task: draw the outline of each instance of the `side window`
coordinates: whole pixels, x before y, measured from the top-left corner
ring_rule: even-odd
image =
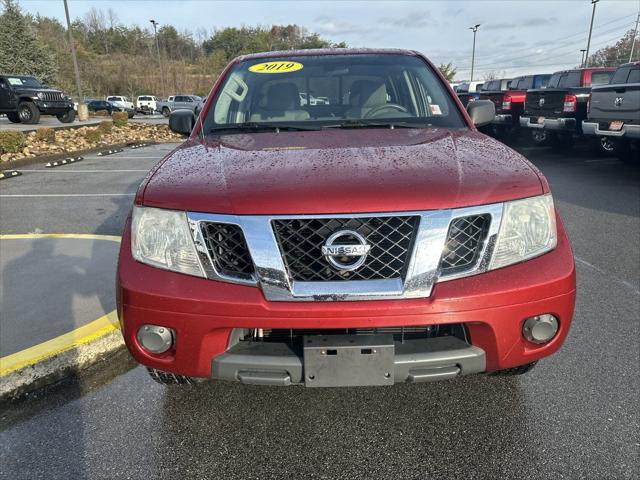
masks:
[[[592,75],[591,80],[591,84],[592,86],[608,84],[610,80],[612,77],[612,73],[610,72],[593,72]]]
[[[627,83],[627,79],[629,75],[630,69],[630,67],[621,67],[623,68],[618,68],[615,72],[611,81],[612,84],[622,84]]]
[[[640,68],[633,68],[629,73],[628,80],[627,78],[627,83],[640,83]]]

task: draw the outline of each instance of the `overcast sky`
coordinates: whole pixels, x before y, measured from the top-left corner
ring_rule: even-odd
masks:
[[[187,29],[194,32],[201,28],[210,31],[230,26],[285,24],[296,23],[335,42],[344,41],[352,47],[394,47],[420,50],[436,63],[452,61],[459,69],[458,78],[469,78],[473,33],[468,28],[477,23],[481,24],[477,35],[476,54],[476,78],[494,70],[508,76],[527,73],[545,73],[580,64],[582,48],[586,48],[591,10],[590,0],[432,1],[240,1],[176,0],[156,1],[118,0],[68,0],[72,18],[81,17],[93,7],[105,10],[114,9],[121,23],[147,27],[152,17],[162,24],[171,24],[180,30]],[[625,31],[634,27],[640,4],[640,0],[602,0],[597,4],[591,48],[591,52],[615,42]],[[64,21],[63,0],[18,0],[24,11],[51,17]]]

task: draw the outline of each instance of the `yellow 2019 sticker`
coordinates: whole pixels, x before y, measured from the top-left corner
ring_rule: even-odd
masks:
[[[287,61],[273,61],[269,62],[266,62],[253,65],[249,67],[249,71],[256,73],[287,73],[297,71],[303,68],[303,64],[297,62]]]

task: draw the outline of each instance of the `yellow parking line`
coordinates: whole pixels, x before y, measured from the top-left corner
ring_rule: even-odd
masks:
[[[67,333],[16,353],[0,358],[0,377],[58,354],[75,347],[86,344],[102,336],[119,329],[119,324],[116,311],[115,310],[91,322]]]
[[[21,351],[0,358],[0,377],[58,354],[75,347],[86,344],[102,336],[119,329],[119,324],[116,311],[115,310],[95,320],[72,331]],[[0,240],[31,239],[47,238],[58,239],[88,239],[120,242],[120,237],[116,236],[85,234],[0,234]]]

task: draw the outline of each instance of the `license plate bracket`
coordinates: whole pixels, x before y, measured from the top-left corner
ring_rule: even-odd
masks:
[[[394,357],[395,351],[393,335],[389,334],[374,334],[372,335],[319,335],[305,336],[303,340],[304,350],[304,360],[305,386],[310,387],[385,386],[394,384]]]
[[[609,125],[609,130],[612,131],[620,131],[624,125],[624,122],[622,121],[611,121]]]

